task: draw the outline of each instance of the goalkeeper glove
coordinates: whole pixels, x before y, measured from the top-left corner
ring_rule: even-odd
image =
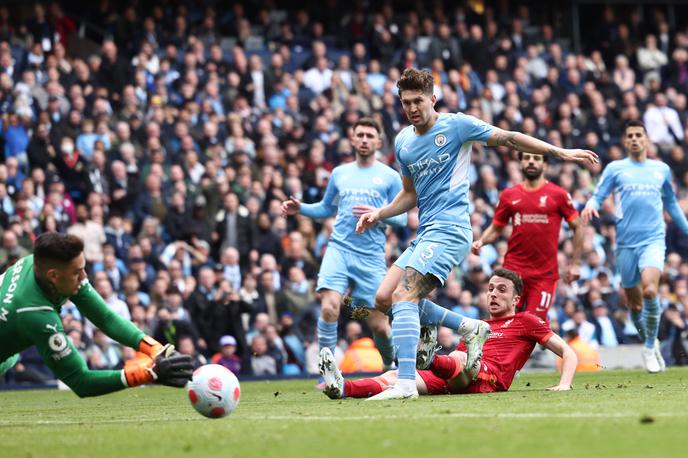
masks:
[[[144,336],[140,342],[139,345],[138,351],[148,356],[154,360],[157,356],[157,355],[161,353],[163,349],[163,345],[159,342],[150,336]]]
[[[168,386],[177,387],[184,387],[191,377],[193,369],[192,361],[190,356],[181,354],[175,350],[173,345],[168,344],[161,348],[155,359],[139,351],[134,358],[126,362],[123,371],[123,375],[129,388],[149,383],[156,383]]]

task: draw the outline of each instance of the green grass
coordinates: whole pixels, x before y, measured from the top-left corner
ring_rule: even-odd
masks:
[[[688,369],[675,369],[653,376],[639,371],[612,371],[578,375],[573,392],[553,393],[542,391],[557,380],[556,374],[527,373],[515,381],[509,393],[478,395],[422,397],[416,401],[369,403],[358,400],[331,401],[313,388],[314,380],[243,383],[241,405],[228,419],[210,420],[199,416],[188,403],[185,391],[159,387],[128,390],[100,398],[80,399],[68,392],[48,391],[0,392],[0,434],[2,457],[144,457],[148,456],[179,457],[354,457],[505,457],[651,457],[683,456],[688,428]]]

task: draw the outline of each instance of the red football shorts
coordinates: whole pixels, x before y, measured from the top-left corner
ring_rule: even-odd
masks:
[[[531,313],[548,322],[547,314],[550,306],[553,302],[558,279],[549,279],[535,278],[533,279],[524,279],[524,289],[519,303],[517,307],[517,311],[526,311]]]
[[[487,364],[483,362],[481,370],[476,379],[463,389],[456,389],[450,385],[448,380],[440,378],[429,370],[419,370],[418,373],[425,383],[428,391],[428,395],[457,394],[490,393],[491,392],[500,391],[498,388],[497,378],[490,369]]]

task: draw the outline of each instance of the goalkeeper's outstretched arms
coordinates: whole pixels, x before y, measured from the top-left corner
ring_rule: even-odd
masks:
[[[191,377],[193,368],[190,356],[178,354],[172,345],[163,346],[150,337],[145,337],[137,347],[143,351],[138,352],[135,359],[126,363],[125,368],[121,370],[89,370],[85,361],[64,332],[59,315],[54,310],[44,309],[21,315],[21,327],[24,331],[25,337],[35,345],[43,359],[56,376],[68,386],[80,397],[97,396],[148,383],[155,383],[182,388]]]

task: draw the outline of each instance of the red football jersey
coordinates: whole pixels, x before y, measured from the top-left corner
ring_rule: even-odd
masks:
[[[508,390],[517,371],[524,366],[531,354],[536,344],[545,344],[553,334],[551,330],[545,321],[527,312],[523,312],[502,319],[486,320],[492,331],[484,345],[483,350],[482,364],[487,364],[489,370],[495,377],[495,387],[499,392]],[[457,347],[457,351],[466,351],[465,345],[462,340]]]
[[[518,272],[523,278],[540,277],[555,279],[559,278],[557,258],[558,242],[562,218],[569,222],[579,216],[573,204],[570,195],[561,187],[547,181],[540,187],[530,191],[521,184],[505,189],[501,194],[493,219],[493,224],[504,227],[511,219],[512,233],[508,240],[508,247],[503,267]]]

